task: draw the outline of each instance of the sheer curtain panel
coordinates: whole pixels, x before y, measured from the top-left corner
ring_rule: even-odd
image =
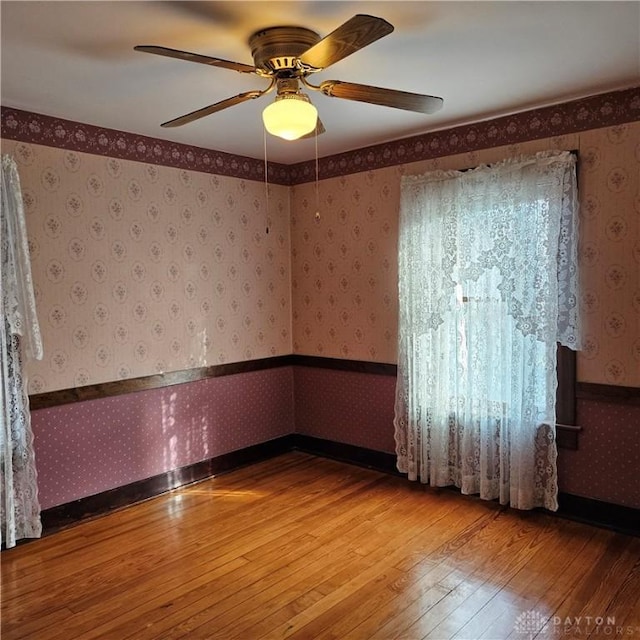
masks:
[[[567,152],[546,152],[464,172],[432,172],[422,176],[405,176],[402,183],[399,244],[399,345],[395,416],[395,432],[398,469],[412,479],[435,486],[457,485],[466,494],[474,494],[522,509],[541,507],[557,510],[557,485],[555,431],[556,351],[558,342],[577,350],[580,344],[577,255],[578,226],[575,156]]]
[[[31,274],[26,227],[19,177],[15,161],[5,154],[2,158],[0,225],[0,298],[2,306],[2,321],[0,325],[0,352],[2,379],[0,390],[0,516],[1,525],[0,538],[5,547],[15,546],[17,539],[39,537],[41,533],[40,510],[37,494],[35,460],[25,375],[23,371],[24,357],[42,358],[42,345],[36,311]]]

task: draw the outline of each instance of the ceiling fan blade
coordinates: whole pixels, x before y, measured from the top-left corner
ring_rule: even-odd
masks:
[[[255,90],[253,91],[245,92],[233,97],[221,101],[166,122],[162,123],[161,127],[167,128],[180,126],[222,110],[249,100],[254,99],[263,95],[264,91]]]
[[[339,61],[362,48],[391,33],[394,28],[391,24],[381,18],[362,14],[358,14],[351,18],[306,51],[298,58],[303,64],[316,69],[323,69]]]
[[[193,53],[160,46],[150,45],[139,45],[134,47],[134,50],[173,58],[188,61],[200,63],[229,69],[244,73],[252,73],[256,71],[255,67],[245,64]]]
[[[317,135],[315,134],[320,135],[326,132],[326,130],[320,118],[318,116],[317,121],[316,129],[305,135],[300,137],[299,139],[306,139],[313,138]]]
[[[363,102],[428,114],[435,113],[443,106],[443,98],[407,92],[333,80],[321,82],[319,89],[328,96]]]

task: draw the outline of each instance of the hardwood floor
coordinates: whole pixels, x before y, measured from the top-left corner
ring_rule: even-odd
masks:
[[[178,639],[254,640],[268,638],[364,640],[469,638],[640,638],[640,540],[543,514],[518,512],[449,491],[427,489],[403,479],[301,453],[293,452],[162,496],[2,553],[2,640]]]

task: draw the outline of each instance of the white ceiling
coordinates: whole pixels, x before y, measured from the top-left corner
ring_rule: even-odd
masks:
[[[317,139],[320,157],[386,141],[616,89],[640,84],[640,2],[501,1],[441,2],[295,1],[211,2],[199,1],[32,2],[1,0],[1,104],[81,122],[262,159],[264,142],[260,113],[273,95],[250,101],[176,129],[161,129],[159,123],[251,89],[262,88],[268,83],[256,76],[132,51],[135,44],[155,44],[253,64],[247,39],[257,29],[278,25],[298,25],[313,29],[324,36],[356,13],[365,13],[385,18],[395,26],[394,32],[315,76],[313,80],[336,79],[444,97],[444,109],[432,116],[311,94],[327,132]],[[311,159],[315,154],[314,139],[288,142],[268,137],[268,160],[290,163]]]

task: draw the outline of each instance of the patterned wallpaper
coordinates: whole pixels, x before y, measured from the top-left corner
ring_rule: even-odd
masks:
[[[587,345],[577,358],[579,381],[640,387],[640,123],[636,122],[402,165],[347,175],[292,187],[291,214],[292,242],[292,275],[294,351],[300,354],[390,362],[396,362],[397,316],[397,262],[396,255],[400,176],[404,173],[416,174],[435,169],[461,169],[550,148],[579,149],[579,187],[581,195],[581,263],[583,270],[582,304]]]
[[[23,190],[39,319],[45,347],[45,360],[28,364],[30,394],[201,366],[291,353],[289,238],[289,195],[287,186],[271,185],[266,209],[265,183],[6,140],[2,149],[17,159]]]
[[[581,246],[586,344],[577,364],[579,381],[640,387],[640,122],[617,123],[640,112],[638,89],[554,107],[545,121],[542,111],[432,134],[320,161],[321,174],[345,173],[313,182],[270,186],[269,215],[265,212],[265,187],[262,181],[181,169],[191,150],[183,148],[174,167],[170,148],[155,165],[138,161],[136,140],[123,139],[123,158],[52,147],[60,122],[3,108],[3,133],[23,139],[3,140],[5,151],[17,156],[25,192],[39,310],[45,336],[46,361],[30,368],[32,393],[191,367],[291,353],[395,363],[397,324],[397,228],[400,175],[436,169],[463,168],[549,148],[577,149],[580,153]],[[512,137],[512,144],[477,149],[478,135],[490,143]],[[563,129],[574,132],[531,140],[533,133]],[[225,170],[243,172],[242,158],[231,158]],[[438,148],[446,152],[467,146],[469,152],[433,157]],[[597,124],[610,119],[614,126],[584,130],[585,123]],[[411,162],[386,167],[384,159],[404,157]],[[292,182],[304,168],[304,163],[290,167]],[[119,149],[117,131],[104,138]],[[373,168],[354,172],[358,164]],[[268,217],[271,233],[264,233]]]
[[[400,167],[383,169],[325,180],[319,183],[317,192],[314,184],[292,186],[292,272],[294,352],[300,354],[395,363],[397,332],[397,221],[399,197]]]
[[[578,360],[580,380],[618,385],[640,387],[640,123],[586,132],[580,139],[581,161],[580,182],[582,211],[581,262],[583,277],[582,309],[584,314],[586,342]]]
[[[314,169],[309,163],[272,169],[268,213],[259,162],[165,143],[149,145],[138,137],[2,108],[3,151],[17,158],[24,190],[39,315],[45,343],[45,361],[29,366],[31,394],[212,364],[294,353],[395,363],[397,335],[397,223],[400,175],[440,168],[464,168],[549,148],[580,150],[582,297],[587,343],[578,360],[580,381],[640,387],[640,89],[454,129],[320,160],[320,184],[313,183]],[[42,502],[46,508],[295,431],[383,451],[393,451],[393,378],[302,367],[268,370],[35,411],[33,415]],[[578,401],[578,421],[584,428],[579,452],[560,452],[561,490],[637,507],[637,408]]]

